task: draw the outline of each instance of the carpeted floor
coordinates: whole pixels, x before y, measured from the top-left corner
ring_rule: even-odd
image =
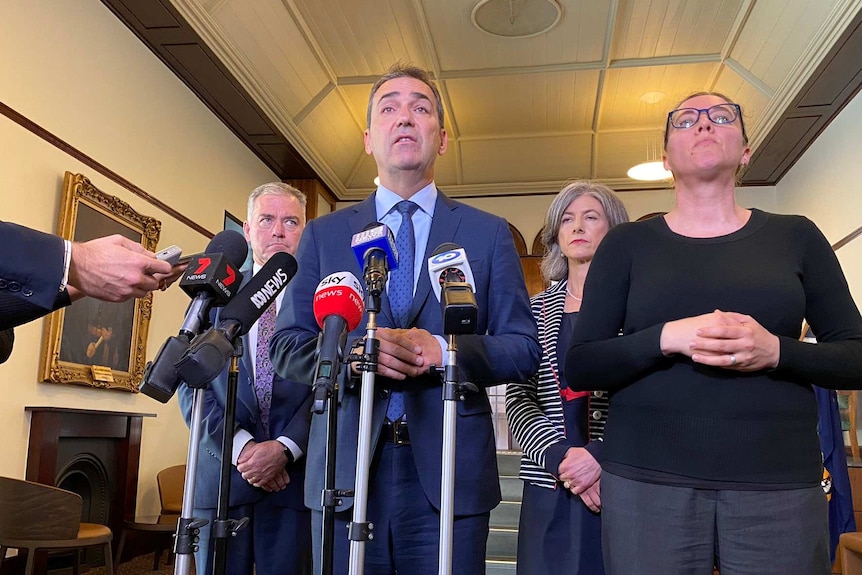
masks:
[[[166,575],[173,574],[174,570],[174,565],[164,565],[165,553],[161,557],[158,570],[152,570],[153,566],[153,553],[149,553],[135,558],[129,561],[122,563],[115,572],[115,575]],[[100,567],[88,571],[86,575],[105,575],[106,571],[104,567]],[[194,575],[195,571],[192,559],[190,568],[189,575]]]

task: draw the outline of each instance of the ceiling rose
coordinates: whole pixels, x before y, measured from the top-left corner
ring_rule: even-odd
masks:
[[[482,0],[474,7],[471,16],[474,25],[481,30],[490,34],[503,37],[531,37],[548,31],[558,23],[561,17],[561,7],[553,0]]]

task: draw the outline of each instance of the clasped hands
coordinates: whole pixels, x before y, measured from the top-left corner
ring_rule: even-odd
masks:
[[[711,313],[686,318],[666,323],[661,334],[661,350],[664,355],[680,354],[690,357],[695,363],[747,372],[777,367],[780,356],[780,343],[778,337],[768,331],[750,316],[739,313],[716,310]]]
[[[427,330],[415,328],[406,329],[400,328],[378,328],[376,334],[379,344],[378,352],[377,375],[397,380],[404,380],[409,377],[416,377],[428,373],[428,368],[432,365],[442,366],[442,352],[439,341]]]
[[[291,480],[285,468],[287,458],[284,452],[284,445],[277,440],[269,440],[260,443],[253,441],[247,442],[243,448],[237,461],[237,469],[248,483],[269,492],[276,492],[284,489]]]
[[[591,453],[582,447],[571,447],[567,451],[558,468],[558,478],[565,488],[573,494],[578,495],[589,509],[597,514],[601,510],[600,486],[601,467]]]

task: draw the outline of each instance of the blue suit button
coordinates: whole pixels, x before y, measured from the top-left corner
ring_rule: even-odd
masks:
[[[21,291],[22,287],[20,283],[16,281],[10,281],[8,284],[8,289],[12,292],[17,292]]]
[[[22,294],[27,297],[28,297],[32,296],[34,292],[30,289],[29,288],[25,288],[22,290]]]
[[[379,398],[384,399],[388,398],[390,394],[390,390],[383,389],[379,391],[378,396]]]
[[[0,290],[6,289],[7,287],[7,280],[0,278]]]

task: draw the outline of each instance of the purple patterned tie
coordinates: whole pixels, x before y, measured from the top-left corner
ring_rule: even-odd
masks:
[[[398,203],[395,208],[401,214],[402,220],[396,238],[396,246],[399,258],[398,267],[391,272],[390,276],[388,294],[392,313],[396,321],[396,327],[407,328],[409,310],[413,301],[414,281],[415,236],[412,215],[419,206],[413,202],[405,200]],[[387,412],[387,416],[390,421],[397,421],[404,413],[404,403],[401,391],[391,391]]]
[[[269,341],[274,331],[276,316],[276,306],[274,301],[264,312],[258,321],[257,328],[257,341],[254,386],[255,392],[257,398],[261,422],[267,437],[269,434],[269,417],[272,395],[272,386],[274,369],[269,356],[268,347]]]

